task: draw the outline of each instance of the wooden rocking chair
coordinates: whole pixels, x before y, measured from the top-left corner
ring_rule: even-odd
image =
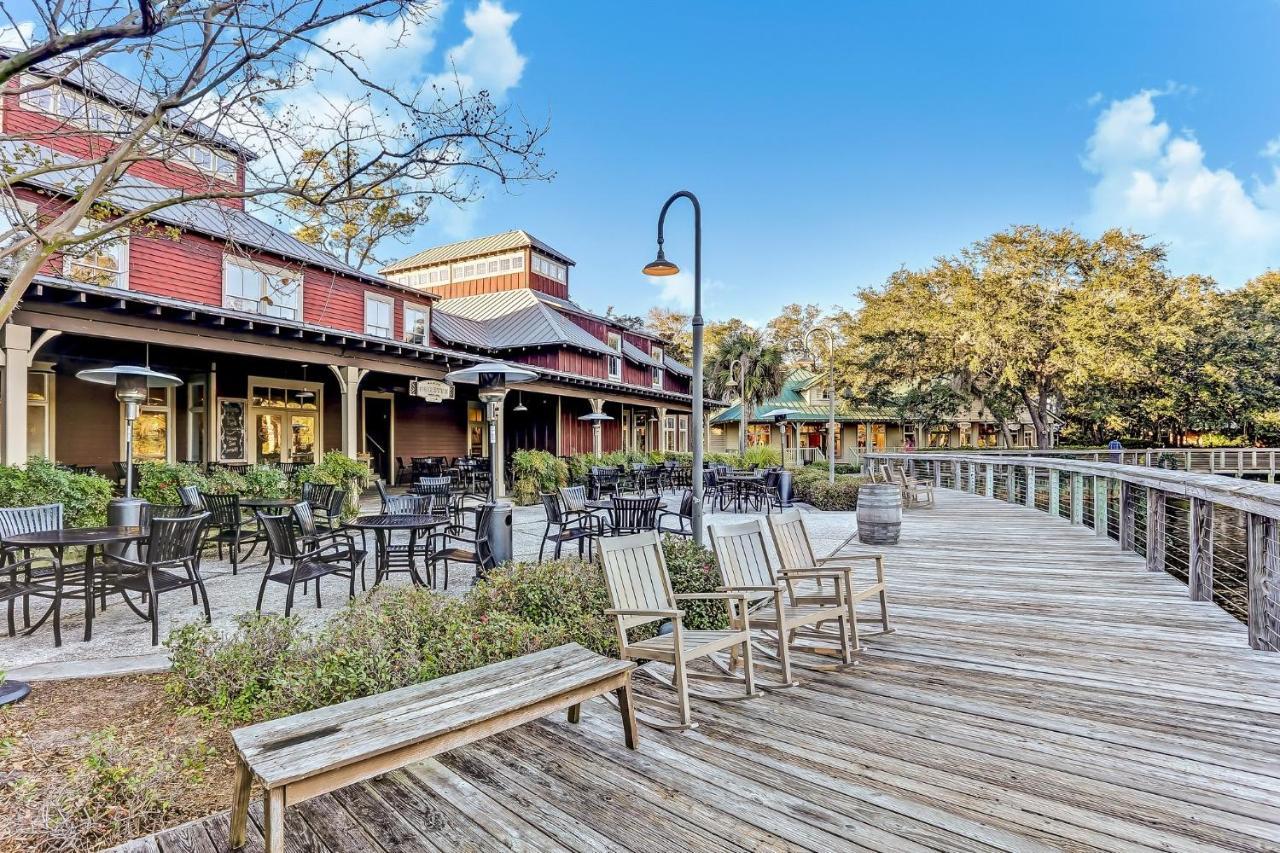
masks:
[[[796,638],[801,635],[821,641],[833,641],[839,648],[841,665],[794,665],[822,671],[834,670],[854,662],[846,621],[850,613],[845,588],[848,573],[842,569],[822,569],[812,566],[796,569],[777,570],[766,548],[763,520],[756,519],[744,522],[709,526],[711,541],[726,592],[744,592],[752,629],[764,633],[775,646],[774,652],[758,647],[759,651],[779,661],[782,683],[765,689],[787,688],[799,684],[792,677],[792,652]],[[830,580],[834,586],[833,599],[799,603],[794,584],[801,580]],[[836,621],[841,629],[836,637],[820,631],[820,625]],[[835,649],[806,646],[805,651],[833,654]]]
[[[725,592],[675,595],[672,589],[658,532],[646,531],[632,535],[602,539],[599,546],[612,608],[604,612],[615,620],[620,658],[667,663],[673,667],[673,677],[669,680],[652,671],[652,667],[642,666],[636,670],[675,691],[676,705],[652,698],[648,700],[678,712],[679,722],[674,724],[636,714],[641,722],[658,729],[681,730],[695,728],[691,713],[690,697],[719,701],[753,698],[762,695],[754,686],[750,628],[743,592]],[[740,604],[742,619],[729,630],[686,630],[682,624],[683,612],[678,608],[681,600],[718,599]],[[720,673],[691,672],[688,664],[727,649],[736,651],[740,646],[744,672],[739,677],[719,665]],[[688,682],[692,679],[742,684],[744,695],[715,696],[690,690]],[[628,641],[627,630],[665,619],[671,622],[672,632],[633,642]],[[729,659],[732,668],[735,654]]]
[[[843,553],[847,541],[826,557],[818,557],[814,551],[805,515],[798,510],[791,509],[770,517],[767,522],[784,571],[798,571],[808,569],[837,569],[846,573],[845,602],[848,609],[848,624],[851,631],[853,652],[861,652],[856,609],[858,603],[874,596],[879,598],[881,633],[892,633],[889,621],[883,555],[879,553]],[[796,602],[803,604],[830,604],[837,600],[839,589],[826,590],[818,578],[816,586],[803,589],[796,593]],[[859,588],[855,579],[855,564],[860,561],[874,562],[875,582]]]
[[[896,472],[899,485],[902,491],[904,505],[908,507],[932,507],[934,503],[934,494],[932,484],[908,475],[904,468],[897,468]]]

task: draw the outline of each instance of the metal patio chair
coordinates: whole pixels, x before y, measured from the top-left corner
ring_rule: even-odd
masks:
[[[124,600],[132,610],[151,624],[151,645],[159,645],[159,596],[163,593],[189,587],[193,604],[202,603],[206,621],[211,624],[211,612],[208,597],[200,571],[200,555],[202,534],[211,514],[203,511],[197,514],[179,517],[154,517],[149,518],[147,538],[139,545],[139,555],[136,560],[119,554],[104,559],[103,568],[116,574],[110,583],[123,593]],[[129,592],[140,593],[146,606],[145,612],[130,599]]]
[[[356,573],[355,554],[353,543],[321,542],[306,543],[296,525],[296,511],[292,510],[275,516],[258,512],[257,517],[266,537],[273,565],[278,562],[283,568],[264,571],[256,603],[256,610],[260,613],[268,581],[285,585],[287,589],[285,615],[290,616],[297,584],[315,581],[316,608],[322,607],[320,579],[332,575],[349,580],[349,598],[354,598]]]

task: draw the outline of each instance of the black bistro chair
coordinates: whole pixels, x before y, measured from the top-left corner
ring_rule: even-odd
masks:
[[[268,570],[263,573],[255,609],[260,613],[268,580],[287,586],[285,616],[290,615],[297,585],[315,580],[315,598],[317,608],[322,607],[319,579],[331,575],[347,579],[349,583],[349,598],[354,598],[356,572],[355,554],[359,553],[349,535],[344,542],[335,540],[327,542],[313,541],[309,543],[298,531],[296,507],[280,515],[256,514],[266,537],[271,558]],[[273,565],[278,562],[282,568],[273,570]]]
[[[678,511],[660,510],[658,521],[658,530],[660,534],[668,533],[683,537],[693,537],[693,516],[694,498],[692,490],[685,490],[682,497]]]
[[[208,597],[200,571],[200,556],[202,535],[211,513],[202,511],[197,514],[178,517],[151,516],[147,521],[147,538],[140,544],[138,559],[133,559],[120,554],[107,557],[103,568],[115,574],[112,584],[123,593],[124,600],[134,612],[151,623],[151,645],[159,645],[159,597],[162,593],[185,588],[190,588],[193,604],[202,603],[207,623],[212,621]],[[128,592],[140,593],[146,606],[145,612],[129,597]]]
[[[547,522],[538,557],[539,563],[543,560],[546,543],[550,541],[555,543],[553,555],[558,560],[561,556],[563,543],[577,543],[579,557],[584,557],[584,544],[589,557],[594,543],[603,533],[602,519],[583,510],[571,510],[562,506],[560,495],[553,492],[539,494],[545,509]]]
[[[431,581],[434,588],[437,563],[443,562],[444,574],[444,589],[448,588],[450,562],[469,564],[475,566],[475,578],[480,579],[497,564],[489,539],[489,527],[495,504],[485,503],[477,508],[475,529],[454,524],[444,531],[433,536],[429,561],[431,569]]]
[[[592,499],[597,501],[604,494],[618,495],[621,491],[621,475],[618,469],[613,467],[593,466],[590,471],[589,478],[589,486]]]
[[[326,528],[332,529],[334,520],[332,512],[332,498],[336,488],[333,484],[307,482],[302,484],[300,495],[302,501],[309,503],[318,521],[324,524]]]
[[[245,535],[245,521],[242,514],[239,495],[232,494],[226,495],[222,494],[200,493],[199,498],[204,508],[211,514],[203,545],[216,544],[219,559],[223,559],[223,545],[228,548],[233,574],[237,574],[242,540]]]
[[[30,628],[30,599],[34,597],[51,599],[52,606],[45,618],[52,617],[53,621],[56,647],[61,645],[60,619],[60,590],[63,565],[57,557],[32,557],[19,549],[6,547],[0,555],[0,602],[7,605],[8,629],[10,637],[15,635],[15,603],[20,600],[22,604],[24,629]],[[63,525],[63,504],[57,503],[36,506],[0,509],[0,537],[62,529]]]
[[[191,485],[187,486],[181,486],[177,489],[181,503],[184,506],[204,510],[204,506],[197,486]]]
[[[657,516],[661,502],[660,496],[642,497],[621,496],[615,495],[612,499],[612,505],[609,510],[609,535],[614,536],[627,535],[647,531],[656,530],[658,526]]]
[[[406,495],[389,495],[382,503],[381,510],[383,515],[437,515],[433,510],[437,503],[446,508],[447,513],[448,499],[447,493],[443,498],[433,495],[404,494]],[[431,541],[428,535],[418,535],[411,551],[409,542],[391,542],[391,534],[387,534],[386,561],[388,571],[393,570],[411,570],[413,561],[421,559],[426,565],[429,558]]]

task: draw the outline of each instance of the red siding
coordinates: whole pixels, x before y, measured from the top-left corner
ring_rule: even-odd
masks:
[[[432,286],[426,292],[444,298],[458,298],[502,291],[521,289],[525,287],[524,273],[517,272],[474,279],[462,282]]]
[[[569,289],[567,283],[562,283],[545,277],[540,274],[531,272],[529,288],[540,291],[559,298],[565,299],[569,298]]]
[[[68,125],[59,119],[21,108],[18,97],[10,94],[4,96],[4,131],[7,136],[16,136],[24,141],[49,147],[77,158],[101,156],[112,148],[112,140]],[[158,184],[183,190],[190,193],[221,192],[234,192],[243,188],[244,171],[242,163],[238,171],[238,182],[234,184],[217,180],[197,170],[177,163],[160,160],[146,160],[128,166],[129,173]],[[242,199],[214,199],[220,203],[242,209],[244,205]]]
[[[467,402],[463,400],[444,401],[438,404],[430,404],[420,399],[397,394],[395,401],[395,421],[394,452],[408,464],[411,457],[441,455],[450,458],[466,455]]]
[[[585,399],[563,397],[561,403],[561,451],[563,455],[573,455],[581,453],[589,453],[593,451],[592,423],[578,420],[580,416],[591,412],[590,405]],[[601,437],[602,452],[611,452],[622,448],[622,435],[620,415],[620,408],[617,404],[605,403],[604,411],[616,420],[602,422]]]

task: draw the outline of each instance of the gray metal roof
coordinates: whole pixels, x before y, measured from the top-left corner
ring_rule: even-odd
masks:
[[[534,292],[527,289],[518,289],[438,301],[433,307],[433,331],[442,338],[456,344],[493,349],[545,346],[570,346],[606,355],[616,354],[607,345],[537,298]]]
[[[624,357],[636,364],[645,367],[659,367],[658,363],[651,358],[651,356],[629,342],[624,337],[622,341],[622,353]]]
[[[531,247],[569,265],[576,263],[572,259],[522,230],[517,229],[498,234],[466,240],[427,249],[388,265],[381,270],[384,274],[447,262],[460,259],[474,257],[512,250],[518,248]]]
[[[145,89],[137,82],[96,61],[82,62],[75,56],[54,57],[35,66],[31,74],[56,78],[74,87],[91,93],[127,111],[139,114],[148,114],[155,108],[157,101],[155,94]],[[205,141],[214,143],[254,160],[257,155],[233,138],[180,110],[172,110],[167,113],[167,124]],[[12,48],[0,50],[0,55],[12,56]]]
[[[692,378],[693,372],[691,368],[676,360],[664,352],[664,363],[666,370],[677,375],[683,376],[687,378]]]
[[[165,207],[147,215],[148,219],[187,229],[363,280],[404,290],[404,286],[351,266],[323,250],[305,243],[293,236],[242,210],[207,200],[193,200]],[[126,174],[104,194],[103,200],[129,210],[138,210],[160,202],[182,197],[184,192]],[[57,193],[69,193],[93,179],[94,168],[77,166],[79,160],[44,148],[41,153],[69,167],[28,180],[28,184]],[[19,164],[26,169],[35,164],[29,146],[12,140],[0,140],[0,165]]]

